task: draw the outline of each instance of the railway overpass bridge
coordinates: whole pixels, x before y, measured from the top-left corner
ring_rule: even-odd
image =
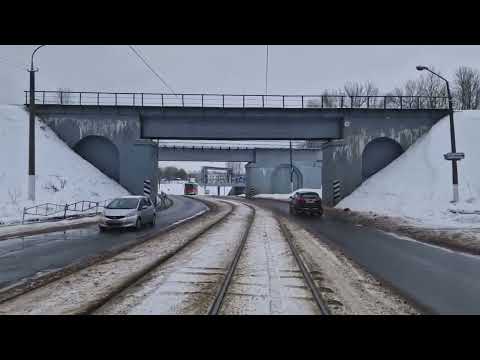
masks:
[[[153,139],[224,140],[321,140],[325,142],[321,152],[321,180],[325,204],[333,205],[350,193],[367,178],[397,157],[433,126],[440,119],[449,113],[446,97],[414,97],[380,96],[359,97],[337,96],[192,94],[167,94],[36,91],[35,96],[35,113],[56,132],[59,137],[82,156],[133,193],[143,193],[143,180],[148,179],[157,184],[157,167],[159,156],[168,156],[167,151],[160,149]],[[284,184],[274,189],[265,176],[255,175],[262,173],[258,149],[254,151],[255,161],[250,163],[252,170],[247,170],[247,187],[252,187],[257,193],[269,188],[273,192],[284,189]],[[252,151],[237,151],[229,153],[228,161],[252,156]],[[283,164],[273,176],[281,179],[285,178],[285,163],[280,159]],[[297,168],[296,178],[305,180],[306,176]],[[28,108],[30,94],[27,90],[25,94],[25,103]],[[211,158],[218,155],[219,151],[210,151]],[[270,156],[281,156],[277,153]],[[188,156],[194,156],[192,151]]]

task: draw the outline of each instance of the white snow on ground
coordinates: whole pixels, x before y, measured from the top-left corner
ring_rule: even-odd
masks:
[[[184,195],[184,185],[186,181],[172,181],[160,183],[159,188],[159,192],[162,191],[167,194],[176,195]],[[205,187],[198,185],[198,195],[212,195],[217,195],[217,186],[207,186],[206,189],[208,192],[208,194],[205,191]],[[220,195],[222,196],[227,195],[231,189],[231,187],[220,187]]]
[[[254,196],[254,198],[274,199],[277,200],[289,200],[290,196],[291,196],[297,192],[313,192],[317,193],[321,198],[322,196],[322,189],[320,189],[300,188],[302,189],[298,189],[293,192],[289,194],[259,194]]]
[[[0,227],[0,239],[12,236],[19,236],[23,234],[41,232],[47,229],[53,231],[67,227],[72,226],[83,224],[89,225],[92,224],[96,224],[100,220],[99,216],[90,216],[74,219],[69,219],[52,222],[32,223],[33,224],[17,225]]]
[[[28,113],[22,106],[10,105],[0,105],[0,222],[8,222],[22,218],[23,207],[29,207],[48,202],[58,204],[70,203],[81,200],[98,201],[106,200],[117,196],[129,194],[126,190],[113,180],[108,177],[78,155],[63,142],[56,135],[50,128],[37,119],[35,124],[36,158],[36,202],[28,201],[28,135],[29,117]]]
[[[480,130],[480,110],[454,112],[457,152],[465,152],[465,159],[458,162],[460,202],[455,205],[450,202],[452,198],[452,173],[450,161],[444,159],[443,154],[450,152],[450,133],[448,116],[442,119],[428,132],[392,163],[368,179],[349,196],[339,203],[336,207],[362,211],[370,211],[391,216],[401,217],[417,225],[449,227],[471,227],[480,225],[480,215],[467,215],[453,214],[447,209],[468,210],[480,210],[480,167],[478,163],[480,156],[480,144],[478,137]]]

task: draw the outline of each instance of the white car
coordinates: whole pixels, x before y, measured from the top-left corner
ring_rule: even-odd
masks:
[[[126,196],[117,198],[112,201],[105,207],[100,219],[99,228],[101,232],[111,228],[120,228],[133,227],[138,230],[145,224],[155,225],[156,217],[156,212],[155,207],[149,198],[144,196]]]

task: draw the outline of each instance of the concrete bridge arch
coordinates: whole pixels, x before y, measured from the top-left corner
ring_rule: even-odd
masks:
[[[362,179],[365,180],[385,167],[402,154],[404,150],[398,142],[388,137],[378,137],[369,142],[365,147],[362,153]]]
[[[85,136],[73,146],[73,150],[83,158],[92,164],[106,175],[118,182],[120,179],[120,160],[119,151],[116,145],[109,139],[103,136],[93,135]]]

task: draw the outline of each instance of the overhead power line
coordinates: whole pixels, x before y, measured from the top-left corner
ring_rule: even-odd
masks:
[[[129,45],[128,44],[129,47],[135,54],[148,68],[170,91],[173,94],[175,94],[175,92],[168,84],[157,72],[147,61],[139,52],[138,50],[133,47],[135,46]]]

